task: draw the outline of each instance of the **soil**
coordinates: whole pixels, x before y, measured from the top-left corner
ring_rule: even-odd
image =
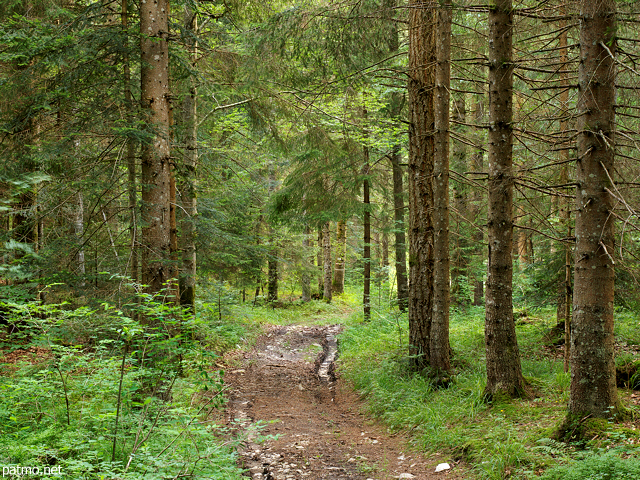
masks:
[[[230,388],[229,399],[226,413],[228,425],[238,433],[247,434],[247,439],[240,451],[241,459],[247,477],[257,480],[321,479],[325,480],[360,479],[416,479],[471,478],[466,467],[452,463],[450,458],[438,454],[427,457],[409,449],[404,436],[389,434],[384,427],[374,422],[362,413],[363,402],[335,372],[336,338],[340,330],[339,326],[322,327],[316,326],[293,325],[271,327],[259,339],[254,350],[235,356],[224,378]],[[435,473],[436,466],[449,462],[450,469]],[[257,423],[262,428],[251,427]]]

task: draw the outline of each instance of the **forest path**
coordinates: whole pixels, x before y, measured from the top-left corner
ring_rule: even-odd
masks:
[[[341,326],[290,325],[270,327],[260,338],[252,351],[243,353],[225,373],[225,382],[230,386],[226,420],[233,429],[245,429],[255,422],[262,422],[265,427],[258,432],[250,433],[248,440],[240,450],[241,460],[248,471],[247,476],[255,480],[323,479],[328,480],[357,479],[357,480],[471,478],[456,467],[451,470],[435,473],[436,466],[448,460],[436,457],[426,458],[408,450],[402,437],[389,435],[384,428],[367,419],[360,411],[362,403],[354,392],[334,374],[336,338]],[[279,437],[259,442],[266,435]]]

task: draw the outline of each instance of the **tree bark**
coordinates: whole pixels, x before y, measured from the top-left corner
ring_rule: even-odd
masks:
[[[145,143],[142,148],[141,157],[142,209],[143,279],[149,293],[158,293],[169,279],[170,241],[169,197],[170,177],[169,101],[169,90],[168,21],[169,7],[168,0],[150,0],[140,4],[141,54],[141,101],[146,121],[153,136],[153,140]]]
[[[323,226],[318,226],[317,250],[316,259],[318,275],[318,297],[322,299],[324,292],[324,270],[323,237]]]
[[[84,288],[85,284],[86,267],[85,258],[85,253],[83,245],[84,225],[84,204],[82,192],[77,192],[77,202],[74,214],[73,221],[74,234],[78,245],[78,248],[76,256],[76,270],[77,274],[80,278],[79,286]]]
[[[612,180],[614,169],[615,70],[616,34],[616,0],[604,0],[597,2],[582,0],[581,9],[578,119],[578,147],[576,203],[576,242],[574,277],[573,321],[571,332],[571,389],[568,415],[575,417],[589,416],[608,418],[619,409],[614,360],[614,242],[613,199],[606,189],[615,189]]]
[[[279,253],[278,248],[278,241],[275,230],[270,224],[269,229],[269,241],[270,247],[268,265],[268,293],[267,298],[268,302],[275,302],[278,298],[278,288],[279,266],[278,257]],[[269,165],[269,196],[271,196],[275,190],[276,182],[276,174],[274,165]]]
[[[433,184],[434,128],[433,95],[435,83],[434,73],[435,57],[435,10],[419,0],[412,0],[410,4],[409,37],[409,70],[408,92],[410,117],[409,138],[409,259],[409,340],[412,365],[415,370],[422,370],[430,364],[430,333],[433,310],[433,297],[434,231],[432,214],[433,208]]]
[[[332,289],[335,294],[339,295],[344,293],[345,272],[346,258],[346,223],[343,219],[337,222],[336,251],[336,259],[335,264],[333,285]]]
[[[130,241],[130,255],[131,277],[136,285],[139,281],[138,231],[138,225],[136,171],[136,143],[132,138],[128,138],[126,153],[128,178],[127,182],[129,215],[130,219],[129,231]],[[130,63],[129,57],[125,50],[123,63],[124,83],[124,92],[127,115],[129,116],[129,120],[133,122],[134,109],[131,80]],[[129,27],[128,15],[128,0],[122,0],[122,10],[121,17],[123,29],[127,31]]]
[[[447,372],[451,369],[450,360],[449,326],[450,288],[449,220],[449,128],[451,33],[452,9],[448,0],[436,9],[436,59],[434,113],[434,179],[433,183],[434,205],[433,223],[434,227],[434,289],[433,312],[430,341],[430,366],[437,372]]]
[[[512,296],[513,204],[512,139],[513,135],[512,116],[513,71],[512,54],[513,12],[511,0],[496,0],[489,7],[489,73],[490,123],[488,147],[489,167],[488,189],[489,193],[488,228],[489,255],[486,300],[485,332],[487,375],[486,395],[491,396],[517,396],[525,392],[513,315]]]
[[[330,303],[332,299],[332,287],[331,283],[332,277],[331,251],[330,222],[326,222],[322,228],[322,239],[323,261],[323,286],[324,288],[323,297],[326,302]]]
[[[364,172],[365,177],[363,183],[363,203],[364,207],[363,224],[364,236],[363,240],[364,244],[363,260],[364,274],[363,304],[364,320],[369,322],[371,315],[371,226],[370,198],[369,169],[369,154],[368,147],[364,146],[365,163]]]
[[[405,311],[408,307],[408,285],[406,261],[405,207],[404,198],[403,171],[400,162],[400,145],[396,144],[388,157],[392,166],[393,188],[395,250],[395,259],[397,290],[397,300],[400,311]],[[397,0],[384,0],[383,6],[389,19],[387,23],[390,27],[388,42],[390,55],[396,54],[399,49],[399,37],[396,23],[393,19],[398,4]],[[390,115],[399,122],[404,101],[403,96],[396,92],[391,94],[390,105]]]
[[[473,238],[475,245],[474,254],[478,258],[477,263],[481,263],[484,255],[484,250],[482,246],[484,242],[484,233],[482,229],[485,223],[482,214],[482,210],[480,206],[483,202],[483,195],[481,189],[476,189],[473,195],[473,199],[471,203],[471,216],[475,226]],[[472,155],[471,162],[472,170],[476,172],[482,172],[484,168],[484,154],[482,137],[479,131],[484,119],[484,105],[480,93],[476,99],[474,109],[476,132],[474,140],[474,151]],[[478,306],[482,305],[484,294],[484,283],[482,277],[478,278],[475,271],[470,277],[473,287],[473,305]]]
[[[458,214],[454,224],[455,243],[451,255],[451,293],[452,301],[460,305],[468,305],[470,299],[465,297],[469,291],[462,286],[463,281],[471,281],[469,274],[468,243],[463,233],[464,220],[469,218],[471,209],[468,205],[467,189],[463,183],[457,181],[453,183],[454,207]],[[467,164],[467,150],[465,142],[454,140],[452,158],[453,162],[452,169],[461,175],[470,170]],[[453,127],[458,136],[464,136],[466,127],[462,126],[466,123],[466,106],[464,94],[459,94],[454,101],[453,119],[460,125]]]
[[[311,232],[309,225],[305,225],[305,232],[303,240],[303,248],[304,252],[303,257],[303,270],[301,278],[302,295],[300,299],[304,302],[309,302],[311,299],[311,280],[310,273],[313,268],[314,257],[312,255],[309,259],[306,255],[309,250],[310,250],[311,244],[310,236]]]
[[[182,206],[185,212],[181,224],[181,234],[182,268],[179,276],[180,304],[186,307],[191,313],[195,313],[196,282],[197,264],[195,223],[197,216],[197,176],[198,154],[197,131],[197,91],[195,78],[190,77],[188,87],[188,92],[182,102],[183,126],[184,130],[185,152],[181,172],[181,179],[182,185],[181,192]],[[196,13],[185,5],[184,21],[185,27],[195,34],[198,30]],[[198,44],[193,40],[189,45],[190,49],[190,61],[193,67],[197,64]]]
[[[400,163],[400,146],[394,146],[390,159],[392,167],[393,183],[394,216],[395,224],[394,228],[395,244],[395,260],[397,287],[397,292],[398,306],[401,311],[405,311],[408,306],[408,286],[406,260],[406,242],[404,212],[405,210],[404,197],[403,172]]]
[[[557,323],[565,322],[564,366],[564,371],[568,373],[570,365],[570,337],[572,292],[571,273],[572,244],[564,243],[565,260],[564,271],[558,285]],[[569,125],[567,119],[569,115],[569,82],[568,73],[564,71],[559,73],[561,81],[567,88],[561,91],[559,97],[561,112],[560,130],[568,141],[569,137]],[[559,217],[561,226],[567,233],[567,238],[571,238],[570,207],[568,197],[558,197]],[[568,65],[568,37],[566,29],[566,20],[562,19],[559,26],[562,30],[559,37],[560,55],[560,61]],[[569,148],[562,148],[560,152],[559,159],[562,165],[559,184],[569,184]],[[564,9],[559,13],[564,14]]]

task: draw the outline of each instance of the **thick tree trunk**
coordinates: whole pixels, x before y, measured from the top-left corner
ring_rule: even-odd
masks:
[[[450,360],[449,327],[450,287],[449,222],[449,129],[451,31],[452,11],[450,2],[446,1],[437,10],[436,39],[436,61],[434,109],[435,123],[434,150],[434,179],[433,183],[434,199],[434,213],[433,217],[434,233],[434,288],[433,313],[430,342],[430,366],[438,372],[447,372],[451,369]]]
[[[434,257],[433,246],[434,242],[433,219],[433,184],[434,128],[433,95],[435,83],[434,73],[435,57],[435,10],[421,1],[414,0],[410,1],[409,41],[409,76],[408,89],[410,120],[409,135],[409,273],[409,344],[414,369],[421,370],[430,364],[430,333],[433,310],[433,271]]]
[[[167,0],[151,0],[140,4],[141,54],[141,104],[146,115],[145,120],[149,125],[149,129],[153,134],[153,140],[143,145],[141,156],[142,209],[143,279],[150,293],[156,293],[160,291],[169,278],[170,242],[169,194],[170,180],[169,99],[169,88],[168,23],[169,5]]]
[[[332,277],[331,244],[330,231],[330,222],[326,222],[322,228],[322,239],[323,261],[323,284],[324,290],[323,297],[326,302],[330,303],[332,299],[332,287],[331,283]]]
[[[488,192],[489,197],[488,224],[489,259],[486,295],[485,339],[486,347],[487,377],[486,393],[490,396],[502,395],[513,396],[521,395],[525,391],[513,316],[512,295],[513,178],[512,165],[512,106],[513,72],[512,54],[513,12],[511,0],[496,0],[489,8],[489,54],[490,124],[488,148],[489,164]]]
[[[617,393],[614,359],[614,320],[613,316],[614,294],[614,249],[613,198],[606,190],[615,189],[612,179],[614,169],[615,67],[616,37],[615,0],[590,1],[583,0],[581,6],[578,123],[578,147],[576,203],[576,246],[574,279],[573,320],[571,332],[571,390],[568,414],[574,418],[586,416],[610,418],[620,406]]]
[[[198,154],[197,131],[197,99],[196,78],[189,78],[189,89],[182,102],[182,107],[185,150],[181,172],[182,187],[181,192],[182,206],[184,210],[181,225],[182,268],[179,276],[180,298],[180,304],[186,307],[191,313],[195,313],[196,279],[196,232],[195,223],[197,216],[197,174]],[[185,7],[184,23],[186,28],[196,34],[198,29],[196,14],[189,8]],[[197,45],[195,41],[191,43],[190,62],[195,66],[197,59]]]
[[[395,258],[398,306],[401,311],[405,311],[408,306],[408,286],[406,260],[406,242],[404,214],[405,207],[404,198],[403,172],[400,163],[400,146],[395,146],[390,156],[390,160],[392,165],[393,185],[394,214]]]
[[[336,258],[334,272],[333,288],[332,289],[335,294],[339,295],[344,293],[345,270],[346,260],[346,223],[343,219],[337,222],[336,251]]]

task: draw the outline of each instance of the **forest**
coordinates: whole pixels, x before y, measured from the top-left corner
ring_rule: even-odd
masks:
[[[93,479],[246,478],[241,451],[245,445],[281,439],[262,420],[245,429],[223,419],[232,402],[232,380],[248,367],[241,361],[279,326],[339,328],[336,377],[362,400],[362,411],[422,454],[446,457],[458,478],[640,479],[640,322],[640,165],[640,10],[634,1],[440,0],[265,0],[2,0],[0,12],[0,465],[9,477],[43,478],[28,468],[47,468],[52,476]],[[404,478],[355,457],[359,471],[340,478]]]

